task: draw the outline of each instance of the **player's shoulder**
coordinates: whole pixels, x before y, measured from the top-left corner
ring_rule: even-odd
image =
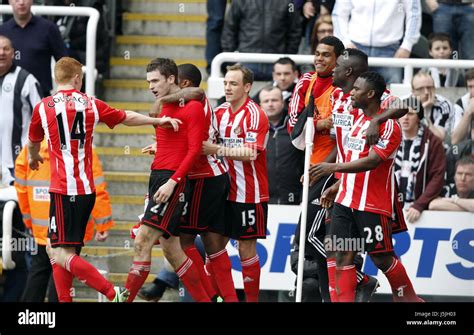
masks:
[[[312,79],[315,74],[315,72],[307,72],[300,77],[297,83],[295,90],[301,90],[306,89],[309,85]]]
[[[217,114],[218,113],[222,113],[229,109],[230,105],[230,103],[228,102],[224,102],[224,103],[214,108],[214,112]]]

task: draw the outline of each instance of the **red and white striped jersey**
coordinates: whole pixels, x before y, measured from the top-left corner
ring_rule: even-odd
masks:
[[[368,156],[371,149],[384,160],[377,168],[369,171],[357,173],[342,173],[341,184],[336,198],[336,202],[348,207],[362,211],[371,212],[387,216],[391,216],[393,211],[394,181],[393,167],[394,163],[394,158],[401,142],[401,128],[398,121],[391,119],[383,123],[379,129],[379,133],[380,137],[377,144],[370,147],[366,145],[366,139],[365,132],[369,125],[371,119],[363,113],[354,118],[354,124],[348,133],[344,146],[345,154],[345,162],[355,161]]]
[[[266,147],[269,131],[269,122],[266,114],[254,101],[249,98],[238,111],[233,112],[229,103],[225,103],[216,108],[215,112],[219,134],[224,146],[229,148],[245,146],[254,148],[258,151],[257,159],[245,162],[236,160],[224,159],[228,170],[231,185],[228,200],[241,203],[254,203],[267,202],[269,198],[266,153]]]
[[[364,112],[362,110],[351,106],[352,100],[349,93],[345,94],[344,93],[341,88],[337,87],[334,91],[332,95],[333,109],[332,113],[334,130],[336,134],[337,158],[337,162],[341,163],[345,162],[345,154],[344,149],[349,132],[354,124],[354,120]],[[381,106],[384,110],[388,104],[395,98],[389,90],[385,90],[381,98]]]
[[[82,93],[75,89],[58,91],[54,96],[47,97],[35,106],[33,113],[29,131],[29,138],[31,142],[41,142],[46,136],[51,163],[51,181],[49,191],[55,193],[66,195],[82,195],[95,193],[95,189],[92,170],[92,142],[94,130],[98,122],[104,122],[111,128],[120,123],[126,118],[126,112],[112,108],[100,100]]]
[[[196,161],[191,171],[188,175],[189,180],[190,179],[207,178],[221,175],[227,171],[225,164],[215,155],[200,155]],[[202,102],[205,115],[205,129],[204,140],[214,144],[217,143],[218,132],[217,121],[213,110],[207,98],[205,96]]]

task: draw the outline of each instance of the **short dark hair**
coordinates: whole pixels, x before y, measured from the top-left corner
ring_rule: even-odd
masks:
[[[273,65],[274,67],[277,63],[278,64],[284,65],[291,64],[292,70],[295,71],[297,70],[297,68],[296,64],[291,58],[287,57],[281,57],[276,62],[275,61]]]
[[[366,81],[375,92],[375,99],[380,100],[386,88],[386,83],[383,77],[378,73],[374,71],[367,71],[359,75],[359,78],[362,78],[366,80]]]
[[[338,57],[342,54],[345,49],[343,42],[341,40],[334,36],[326,36],[320,40],[318,44],[323,44],[333,46],[336,57]]]
[[[193,87],[199,87],[202,79],[202,76],[200,71],[197,66],[193,65],[195,64],[186,63],[178,66],[178,76],[180,80],[189,80],[192,84]]]
[[[355,68],[358,73],[368,72],[368,55],[362,51],[358,49],[352,48],[348,48],[343,51],[343,57],[346,55],[352,59],[354,59],[354,60],[351,65]]]
[[[149,72],[158,71],[166,78],[171,77],[169,76],[174,75],[175,79],[175,84],[178,84],[178,69],[176,64],[172,59],[164,58],[155,58],[147,65],[146,69],[147,73]]]
[[[474,68],[472,69],[468,69],[470,70],[466,71],[465,76],[466,85],[467,87],[467,82],[474,79]]]
[[[470,154],[472,155],[466,155],[462,157],[458,160],[456,162],[455,167],[455,171],[457,170],[458,166],[463,165],[469,165],[474,164],[474,155]]]
[[[244,85],[248,83],[253,84],[254,79],[254,75],[252,71],[248,68],[239,63],[229,66],[226,67],[227,71],[241,71],[243,75],[243,83]]]
[[[430,51],[432,47],[432,46],[435,41],[447,41],[451,49],[452,49],[452,45],[450,36],[448,33],[440,32],[433,32],[428,36],[429,46]]]

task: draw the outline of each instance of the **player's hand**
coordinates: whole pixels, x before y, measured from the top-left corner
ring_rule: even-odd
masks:
[[[99,232],[98,230],[95,235],[95,240],[99,242],[105,242],[109,235],[109,232],[107,231]]]
[[[339,185],[340,183],[338,182],[333,185],[324,191],[321,196],[320,199],[321,206],[324,208],[330,208],[333,204],[339,189]]]
[[[163,106],[162,102],[160,98],[158,98],[153,104],[149,114],[150,117],[159,117],[162,111]]]
[[[327,117],[329,118],[318,120],[318,121],[316,125],[316,129],[319,131],[326,129],[330,130],[333,126],[333,121],[332,116]]]
[[[33,157],[30,154],[29,161],[29,167],[33,170],[38,170],[41,162],[42,164],[43,162],[43,158],[39,154]]]
[[[202,144],[202,149],[201,153],[204,155],[210,155],[217,154],[218,150],[219,150],[219,146],[215,144],[211,143],[207,141],[203,141]]]
[[[149,153],[147,154],[154,155],[156,153],[157,147],[157,143],[155,142],[152,144],[148,145],[141,149],[141,152],[144,154]]]
[[[157,203],[166,203],[170,197],[177,183],[174,180],[170,179],[167,182],[160,187],[153,197],[154,202]]]
[[[313,178],[317,180],[324,176],[326,176],[332,174],[336,165],[335,163],[331,163],[324,162],[316,164],[310,168],[310,178]]]
[[[414,223],[420,218],[421,214],[418,210],[412,207],[410,207],[406,212],[406,218],[410,223]]]
[[[380,123],[378,118],[374,117],[370,122],[369,126],[366,131],[366,142],[368,146],[374,145],[377,143],[379,136],[379,131]]]
[[[182,121],[178,119],[169,117],[162,117],[157,119],[157,125],[163,128],[173,128],[176,133],[179,129],[179,125],[182,124]]]

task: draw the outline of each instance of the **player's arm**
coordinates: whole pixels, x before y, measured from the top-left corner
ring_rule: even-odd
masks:
[[[341,173],[356,173],[363,172],[375,169],[383,160],[375,151],[371,150],[368,156],[355,161],[343,163],[330,163],[324,162],[316,164],[313,168],[313,175],[317,178],[321,178],[322,176],[329,175],[336,172]]]
[[[373,145],[377,143],[379,136],[379,129],[380,125],[390,119],[398,119],[402,117],[408,113],[408,108],[409,106],[415,109],[422,107],[413,96],[408,98],[403,100],[398,99],[394,99],[383,113],[374,116],[372,119],[366,132],[366,142],[368,146]]]
[[[179,102],[185,103],[192,100],[202,101],[205,96],[205,91],[198,87],[188,87],[180,90],[174,93],[157,99],[152,106],[149,115],[153,117],[158,117],[161,113],[162,108],[163,104]]]
[[[43,163],[43,159],[39,153],[44,136],[44,129],[42,128],[41,119],[39,112],[39,108],[42,103],[40,103],[35,106],[29,128],[27,148],[28,148],[28,164],[32,170],[39,170],[39,163]]]
[[[126,115],[125,119],[121,123],[127,126],[135,126],[150,125],[164,127],[164,128],[171,127],[177,132],[179,128],[179,124],[183,123],[178,119],[168,117],[154,118],[147,116],[131,111],[125,111]]]
[[[247,146],[242,146],[231,148],[227,148],[223,146],[211,143],[207,141],[203,141],[202,146],[202,155],[214,155],[216,154],[220,156],[225,157],[228,159],[240,161],[248,161],[255,160],[258,154],[257,148],[245,147]]]

